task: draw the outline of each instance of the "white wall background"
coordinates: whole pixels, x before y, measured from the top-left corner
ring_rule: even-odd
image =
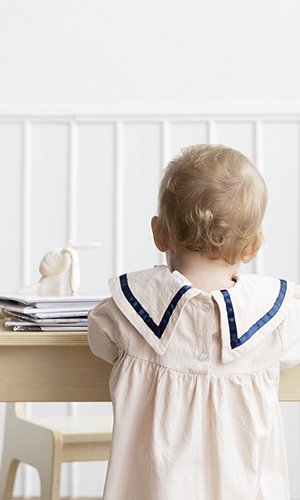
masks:
[[[0,197],[1,231],[0,260],[0,291],[12,291],[37,278],[37,268],[41,255],[50,248],[63,245],[66,238],[102,240],[102,248],[81,259],[83,275],[82,289],[106,290],[106,280],[111,274],[153,265],[160,259],[152,245],[149,230],[149,218],[155,211],[157,185],[162,167],[183,145],[199,142],[220,142],[239,148],[253,159],[263,171],[269,186],[270,202],[265,224],[266,244],[253,270],[299,281],[299,252],[300,64],[298,50],[300,39],[299,22],[300,4],[298,0],[259,0],[161,1],[111,0],[0,0],[0,167],[2,186]],[[98,496],[101,492],[105,467],[98,464],[77,465],[63,468],[62,495]],[[284,404],[283,409],[288,449],[292,497],[300,499],[300,413],[298,405]],[[91,413],[110,411],[110,405],[88,404],[69,405],[65,404],[30,404],[27,411],[37,414],[70,412]],[[27,496],[38,495],[39,489],[37,475],[28,468],[20,470],[15,494]],[[4,402],[0,407],[0,423],[3,431]]]

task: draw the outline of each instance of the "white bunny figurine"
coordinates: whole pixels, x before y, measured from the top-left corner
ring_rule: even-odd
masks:
[[[51,295],[62,295],[64,282],[63,277],[64,273],[70,268],[69,279],[69,285],[71,294],[76,294],[79,288],[80,282],[80,275],[79,258],[77,250],[85,250],[97,248],[102,244],[95,242],[79,243],[75,243],[69,240],[65,248],[56,248],[46,253],[40,262],[39,271],[42,276],[38,282],[20,289],[18,293],[34,294],[46,296]]]

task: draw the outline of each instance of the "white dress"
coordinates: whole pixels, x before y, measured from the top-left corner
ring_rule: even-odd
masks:
[[[95,354],[114,364],[110,381],[110,388],[114,412],[113,438],[103,500],[290,500],[285,449],[278,397],[278,389],[280,368],[288,368],[300,362],[300,290],[290,282],[256,275],[240,275],[234,288],[206,293],[194,287],[178,272],[171,273],[166,266],[158,266],[152,269],[128,274],[111,280],[110,285],[112,297],[101,302],[89,315],[89,345]]]

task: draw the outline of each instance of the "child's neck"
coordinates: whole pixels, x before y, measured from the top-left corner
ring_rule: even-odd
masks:
[[[207,292],[214,290],[230,288],[235,285],[235,277],[239,268],[240,263],[232,265],[221,259],[212,259],[202,255],[197,252],[193,252],[185,249],[181,250],[175,254],[167,254],[167,259],[168,265],[171,271],[177,270],[189,280],[193,285],[195,287]]]

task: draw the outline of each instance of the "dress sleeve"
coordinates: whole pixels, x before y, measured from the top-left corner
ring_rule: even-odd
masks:
[[[106,361],[114,364],[118,358],[119,354],[119,349],[115,340],[116,332],[115,314],[116,316],[115,305],[112,298],[102,300],[89,314],[88,319],[88,340],[89,346],[92,352]]]
[[[279,330],[281,338],[283,349],[280,361],[280,369],[283,370],[290,368],[300,363],[300,285],[296,285],[294,289],[294,294],[289,308],[288,313]]]

